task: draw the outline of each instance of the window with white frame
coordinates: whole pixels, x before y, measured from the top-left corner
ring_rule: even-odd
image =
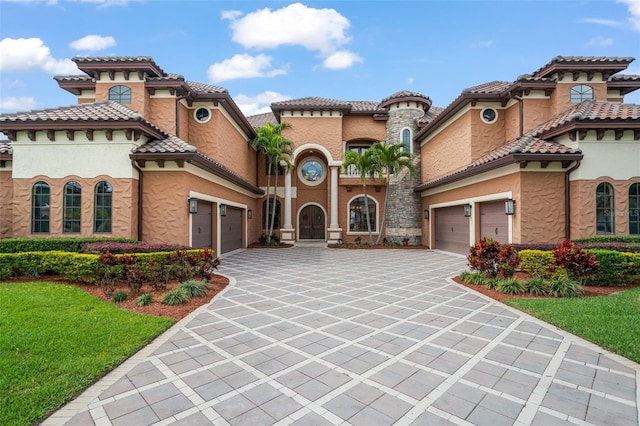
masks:
[[[593,88],[587,85],[576,85],[571,88],[570,93],[570,99],[571,103],[579,103],[585,100],[590,100],[594,98]]]
[[[106,181],[100,181],[95,185],[94,200],[94,232],[99,233],[110,233],[112,230],[112,204],[113,192],[112,185]]]
[[[367,197],[367,206],[365,206],[365,196],[358,196],[349,202],[349,232],[368,232],[366,209],[368,206],[369,216],[369,224],[370,222],[372,232],[377,232],[376,221],[377,223],[377,203],[371,197]]]
[[[31,212],[31,233],[49,233],[50,227],[50,187],[48,183],[41,181],[34,183],[32,189]]]
[[[79,233],[81,230],[81,185],[75,181],[71,181],[66,183],[63,190],[63,233]]]
[[[131,90],[129,87],[122,85],[118,85],[110,88],[109,91],[109,100],[115,101],[124,104],[131,104]]]
[[[610,183],[603,182],[598,185],[596,191],[596,234],[614,234],[615,214],[615,209],[614,204],[615,200],[613,187]]]
[[[628,198],[629,208],[629,233],[632,235],[640,235],[640,183],[635,183],[630,186],[629,191]]]
[[[412,133],[410,129],[406,128],[402,130],[401,137],[401,141],[403,145],[404,146],[403,151],[408,153],[412,153],[411,147],[412,149],[411,138],[412,140],[411,133]]]

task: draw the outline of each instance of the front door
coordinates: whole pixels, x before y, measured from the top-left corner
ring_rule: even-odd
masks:
[[[324,212],[318,205],[308,205],[301,210],[299,217],[299,239],[325,239],[325,217]]]

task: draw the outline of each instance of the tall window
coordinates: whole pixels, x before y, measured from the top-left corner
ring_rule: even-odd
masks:
[[[111,184],[105,181],[101,181],[96,184],[94,194],[94,232],[99,233],[110,233],[112,230],[112,188]]]
[[[71,181],[65,184],[63,192],[63,233],[79,233],[81,229],[81,187],[79,183],[74,181]]]
[[[629,233],[633,235],[640,235],[640,183],[635,183],[630,186],[629,191]]]
[[[114,86],[109,89],[109,100],[113,100],[122,104],[131,104],[131,90],[128,86],[118,85],[118,86]]]
[[[269,229],[273,212],[273,199],[269,199],[269,203],[265,200],[263,203],[263,219],[264,229]],[[275,212],[274,225],[273,229],[280,229],[280,216],[281,204],[279,200],[275,200]]]
[[[614,234],[614,229],[615,210],[614,205],[614,190],[612,185],[608,183],[601,183],[597,186],[596,193],[596,228],[597,234]]]
[[[40,181],[34,184],[32,188],[31,222],[31,233],[48,233],[50,229],[50,187],[46,182]]]
[[[593,90],[590,86],[584,85],[575,85],[570,90],[570,99],[571,103],[579,103],[585,100],[593,99],[594,95]]]
[[[366,219],[365,200],[363,195],[352,200],[349,205],[349,231],[354,232],[366,232],[368,231]],[[377,231],[376,226],[376,203],[372,198],[368,197],[369,219],[372,231]]]
[[[403,150],[405,151],[403,152],[411,153],[411,131],[408,129],[403,129],[402,132],[402,143],[404,146]]]

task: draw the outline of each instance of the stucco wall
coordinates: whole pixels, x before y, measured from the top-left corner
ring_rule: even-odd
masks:
[[[387,138],[385,125],[385,121],[374,121],[371,116],[347,116],[343,118],[342,140],[347,141],[355,139],[372,139],[378,141],[385,141]]]
[[[553,173],[537,172],[522,172],[521,177],[521,186],[520,191],[521,195],[516,198],[518,207],[517,212],[520,216],[520,241],[530,243],[555,243],[560,242],[565,238],[564,173],[560,172]]]
[[[13,189],[11,171],[10,169],[0,169],[0,238],[8,238],[12,236],[12,215],[13,193]]]
[[[282,117],[282,122],[290,123],[292,127],[284,130],[283,136],[293,141],[296,147],[308,144],[318,144],[324,146],[330,153],[334,160],[342,158],[342,143],[343,139],[342,130],[342,117],[334,116],[332,117],[328,116],[322,117]]]
[[[467,112],[454,123],[452,124],[426,143],[422,145],[421,150],[422,161],[421,165],[422,181],[428,181],[453,171],[470,163],[471,161],[471,151],[470,147],[471,139],[471,114],[479,114],[475,109]]]
[[[163,130],[168,133],[175,134],[176,132],[176,103],[175,98],[151,98],[148,105],[146,119]]]
[[[498,112],[498,119],[493,123],[489,124],[482,121],[481,116],[481,109],[472,109],[470,112],[471,137],[471,161],[474,161],[505,143],[505,119],[503,110],[494,107]]]
[[[14,202],[12,215],[13,225],[12,237],[46,237],[101,236],[130,238],[137,239],[137,180],[131,179],[116,179],[106,176],[100,176],[93,178],[82,178],[73,175],[63,178],[51,178],[40,175],[30,179],[13,179],[13,198]],[[79,234],[62,233],[62,226],[63,190],[66,183],[73,180],[81,184],[82,190],[81,231]],[[31,234],[31,209],[32,185],[39,181],[47,182],[50,186],[50,232],[46,234]],[[97,183],[103,180],[109,182],[113,187],[112,208],[112,232],[108,234],[93,234],[93,226],[94,190]]]
[[[576,81],[571,81],[571,74],[566,74],[563,80],[558,82],[555,89],[551,95],[551,104],[550,106],[551,116],[557,115],[575,106],[576,104],[570,102],[570,91],[573,86],[584,84],[593,88],[594,96],[594,100],[605,101],[607,100],[607,87],[606,82],[600,81],[600,77],[598,73],[592,81],[587,81],[587,79],[583,77]]]
[[[109,90],[111,87],[121,85],[129,87],[131,90],[131,104],[122,104],[125,106],[144,115],[147,113],[146,108],[148,100],[148,94],[143,81],[110,81],[107,79],[104,81],[97,81],[95,86],[96,94],[96,102],[105,101],[109,99]]]

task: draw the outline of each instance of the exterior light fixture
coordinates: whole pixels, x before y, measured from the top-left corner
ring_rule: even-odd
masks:
[[[427,219],[428,220],[430,216],[429,209],[425,209],[424,212],[424,219]]]
[[[464,215],[465,217],[469,217],[471,216],[471,212],[472,208],[471,204],[465,204],[463,207],[464,211]]]
[[[196,214],[198,210],[198,199],[196,198],[188,198],[188,202],[189,212],[191,214]]]
[[[252,219],[252,213],[253,213],[251,209],[247,210],[247,217],[248,219]]]
[[[353,185],[347,185],[346,187],[346,191],[348,192],[352,192],[353,187],[351,186]]]
[[[382,191],[381,190],[381,186],[380,185],[376,185],[375,187],[375,191],[378,192]]]
[[[508,215],[514,215],[515,211],[515,205],[516,201],[513,199],[506,199],[505,202],[505,214]]]
[[[223,204],[221,204],[220,207],[220,216],[226,216],[227,214],[227,205]]]

